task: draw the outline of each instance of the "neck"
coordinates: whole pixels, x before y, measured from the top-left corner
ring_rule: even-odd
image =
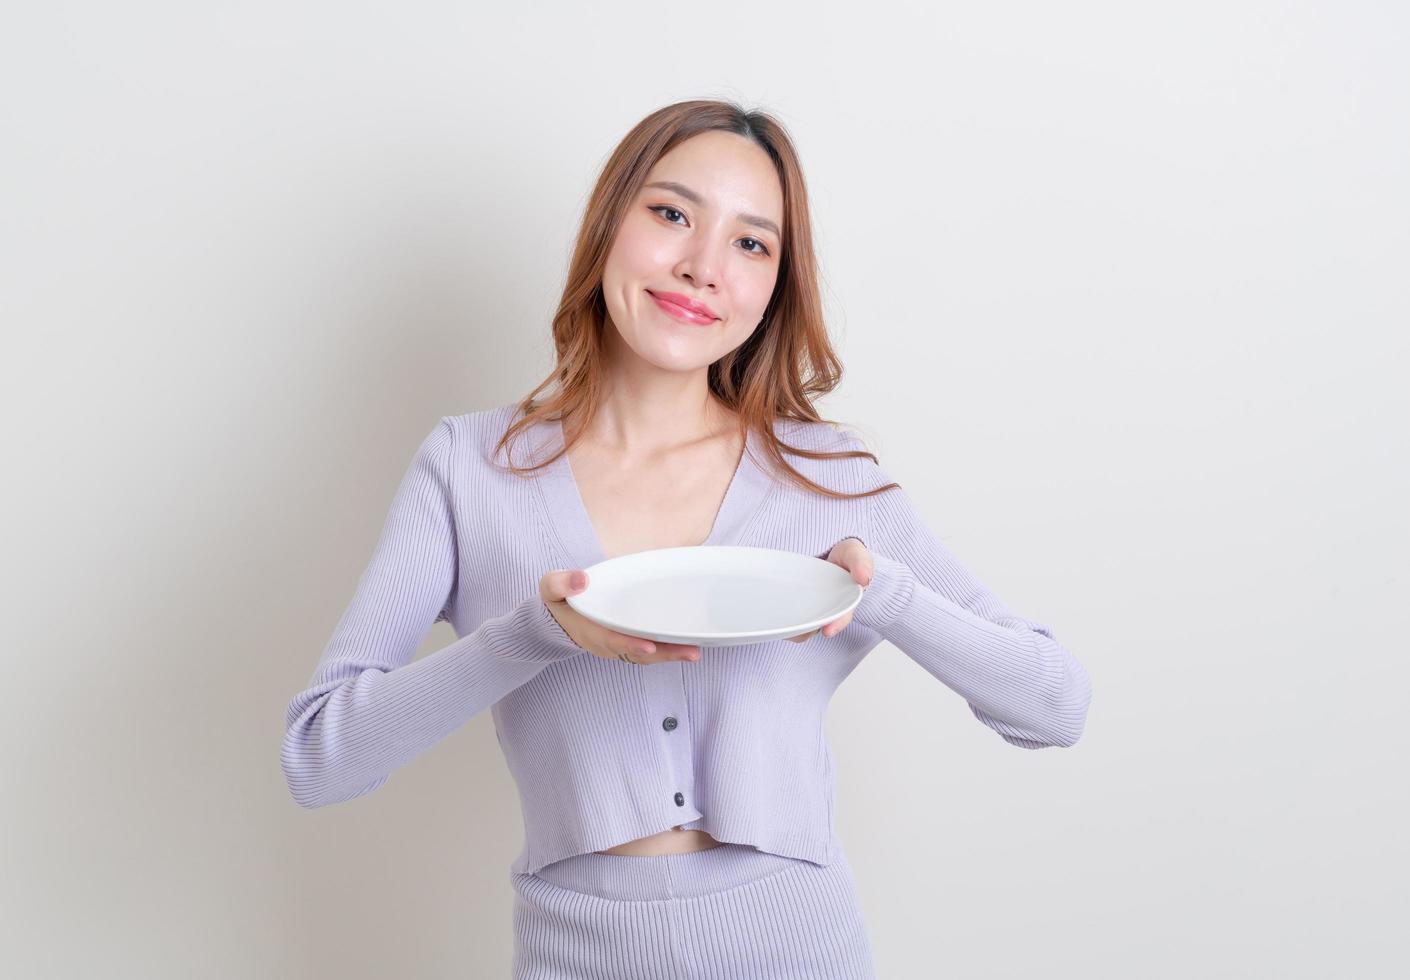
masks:
[[[650,454],[703,442],[717,437],[737,427],[736,415],[710,392],[701,371],[697,384],[683,378],[654,384],[616,383],[607,391],[584,435],[600,445],[625,454]]]

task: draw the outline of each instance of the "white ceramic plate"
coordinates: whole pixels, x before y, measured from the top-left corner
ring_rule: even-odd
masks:
[[[647,550],[610,559],[585,568],[589,583],[583,592],[567,597],[567,603],[586,618],[619,632],[662,642],[691,644],[703,647],[726,647],[792,637],[826,625],[856,607],[864,591],[842,567],[815,557],[776,549],[739,546],[695,546]]]

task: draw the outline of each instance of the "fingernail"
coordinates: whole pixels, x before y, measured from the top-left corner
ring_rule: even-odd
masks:
[[[570,576],[570,586],[575,589],[584,587],[586,577],[584,572],[580,571],[574,571]]]

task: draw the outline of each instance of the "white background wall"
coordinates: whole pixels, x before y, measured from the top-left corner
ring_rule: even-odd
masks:
[[[1387,976],[1404,967],[1407,780],[1407,317],[1410,16],[1394,3],[1094,3],[482,7],[441,1],[46,4],[8,11],[0,38],[0,410],[5,445],[3,779],[0,969],[14,977],[505,977],[511,956],[509,863],[521,843],[517,800],[486,712],[367,797],[309,813],[291,802],[277,762],[285,703],[305,683],[364,566],[410,453],[435,419],[517,399],[551,368],[548,324],[593,175],[634,121],[675,99],[718,95],[775,111],[796,137],[810,178],[832,328],[849,373],[823,413],[860,429],[958,556],[1018,612],[1048,624],[1089,669],[1096,690],[1085,737],[1073,750],[1022,751],[978,724],[962,700],[889,645],[878,648],[837,695],[827,723],[839,770],[839,831],[856,870],[882,978]],[[454,638],[438,623],[422,654]]]

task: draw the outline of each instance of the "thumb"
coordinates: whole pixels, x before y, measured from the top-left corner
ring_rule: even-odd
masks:
[[[543,598],[553,601],[559,601],[569,596],[580,592],[587,586],[587,576],[585,571],[576,570],[559,570],[552,572],[544,578],[544,593]]]

